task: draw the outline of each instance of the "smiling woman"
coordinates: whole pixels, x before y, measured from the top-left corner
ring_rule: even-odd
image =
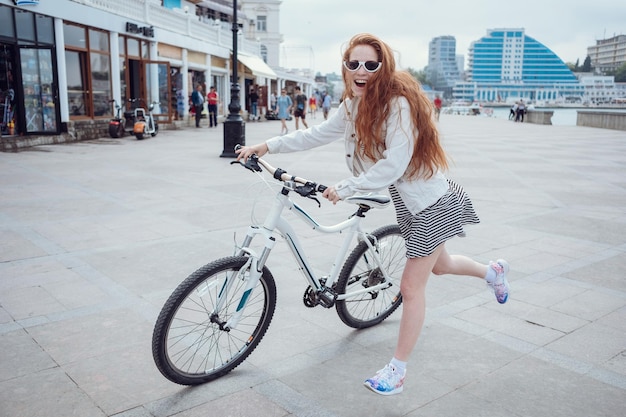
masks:
[[[407,260],[401,278],[401,291],[404,304],[396,348],[392,361],[372,377],[364,382],[365,387],[381,395],[402,393],[408,358],[420,334],[425,314],[425,288],[431,273],[440,274],[466,275],[484,279],[494,292],[499,303],[507,302],[509,288],[506,278],[508,264],[502,259],[488,265],[479,263],[465,256],[448,254],[445,245],[447,240],[464,235],[464,225],[479,223],[470,199],[461,186],[446,178],[443,173],[448,166],[446,155],[441,145],[431,103],[418,82],[406,71],[397,71],[392,49],[378,37],[366,33],[353,36],[342,55],[342,74],[345,87],[342,101],[337,110],[323,123],[304,131],[298,130],[290,134],[272,138],[263,143],[238,149],[238,159],[246,160],[253,154],[289,152],[305,150],[332,142],[343,136],[345,146],[344,154],[352,175],[325,189],[321,196],[334,203],[355,195],[388,189],[394,203],[398,225],[405,242]]]

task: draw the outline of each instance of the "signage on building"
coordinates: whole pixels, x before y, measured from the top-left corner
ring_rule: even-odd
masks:
[[[14,0],[14,4],[19,6],[28,5],[38,5],[39,1],[40,0]]]
[[[134,23],[128,22],[126,22],[126,32],[129,33],[136,34],[140,34],[145,36],[154,38],[154,28],[153,26],[147,27],[148,26],[141,27],[138,25]]]

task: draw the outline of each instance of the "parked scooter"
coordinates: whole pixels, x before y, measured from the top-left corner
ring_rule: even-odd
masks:
[[[152,112],[156,104],[160,104],[157,102],[152,102],[149,107],[147,113],[145,108],[139,107],[135,108],[134,113],[135,119],[136,121],[134,125],[133,133],[139,141],[148,135],[153,137],[157,135],[158,131],[158,123],[154,117]]]
[[[124,117],[125,121],[124,128],[125,132],[131,135],[134,135],[134,127],[137,120],[135,115],[135,111],[133,108],[133,103],[138,102],[140,99],[133,98],[128,99],[128,103],[124,112]]]
[[[110,120],[109,125],[109,135],[113,138],[119,138],[124,136],[125,132],[125,124],[124,120],[121,116],[122,106],[117,103],[115,99],[111,99],[108,103],[113,103],[115,110],[115,117]]]

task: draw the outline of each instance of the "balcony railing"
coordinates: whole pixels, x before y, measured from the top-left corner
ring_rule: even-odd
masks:
[[[185,35],[203,42],[208,42],[228,48],[232,47],[232,32],[229,26],[219,22],[203,21],[192,12],[185,13],[181,10],[171,10],[163,7],[160,0],[71,0],[77,3],[96,8],[132,20],[145,23],[152,26]],[[238,43],[238,50],[259,56],[259,46],[258,42],[245,39],[240,36]]]

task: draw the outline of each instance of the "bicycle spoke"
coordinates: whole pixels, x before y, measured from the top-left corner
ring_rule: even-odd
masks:
[[[405,261],[404,252],[404,241],[397,226],[386,226],[372,233],[372,242],[374,246],[371,250],[365,242],[360,242],[348,258],[343,268],[336,286],[337,292],[341,294],[346,294],[346,298],[337,302],[337,311],[341,319],[350,326],[357,328],[369,327],[381,322],[393,312],[401,303],[399,284]],[[350,296],[351,292],[374,287],[379,288],[371,291]],[[390,282],[382,272],[381,267],[385,270]],[[381,263],[379,267],[375,261],[376,257],[377,257]],[[379,287],[379,285],[386,283],[391,285]],[[376,256],[372,254],[372,250],[376,252]]]
[[[213,263],[197,271],[181,284],[166,303],[157,321],[153,337],[153,355],[160,371],[172,381],[183,384],[197,384],[216,378],[232,370],[252,352],[264,334],[271,320],[275,306],[275,284],[269,271],[264,271],[258,285],[249,298],[236,327],[227,331],[222,327],[236,311],[248,282],[248,274],[238,276],[239,269],[245,265],[247,257],[230,257]],[[234,280],[225,287],[228,279]]]

